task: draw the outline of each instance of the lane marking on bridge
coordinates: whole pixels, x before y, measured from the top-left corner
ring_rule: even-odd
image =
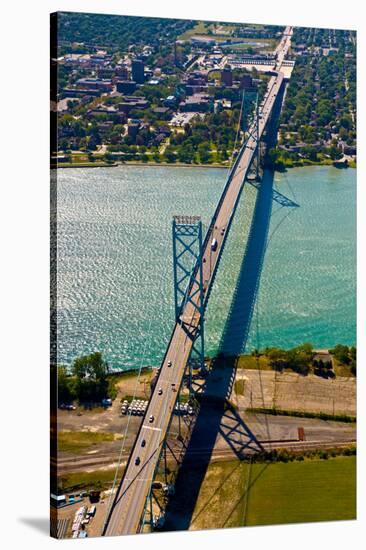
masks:
[[[126,478],[126,482],[137,482],[141,481],[145,482],[147,481],[151,482],[152,480],[152,478],[150,477],[148,478]]]
[[[162,431],[162,429],[160,428],[153,427],[146,425],[141,426],[146,429],[148,429],[156,431]]]

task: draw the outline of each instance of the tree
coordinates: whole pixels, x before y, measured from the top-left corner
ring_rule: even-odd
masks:
[[[310,369],[310,364],[313,358],[313,345],[309,343],[305,343],[301,345],[292,349],[287,352],[289,364],[290,368],[302,375],[307,375]]]
[[[173,150],[169,147],[168,146],[165,150],[164,155],[164,159],[169,163],[174,163],[176,160],[176,156]],[[160,158],[160,155],[159,156]]]
[[[190,163],[193,161],[194,157],[194,150],[191,144],[187,142],[186,142],[179,148],[178,153],[178,158],[180,162],[186,163]]]
[[[209,149],[210,144],[207,142],[203,142],[198,145],[198,152],[200,160],[203,163],[208,163],[211,157]]]
[[[106,153],[105,153],[104,157],[104,161],[108,163],[109,163],[113,162],[114,158],[113,160],[113,155],[110,155],[112,154],[108,152]]]
[[[331,159],[335,160],[341,158],[342,156],[342,151],[336,145],[332,145],[329,149],[329,154],[331,158]]]
[[[109,383],[107,377],[109,371],[108,364],[104,361],[100,352],[95,352],[95,353],[77,358],[72,365],[72,372],[76,379],[75,387],[77,397],[80,402],[99,402],[104,398],[108,396],[108,391]]]
[[[318,157],[317,156],[317,150],[314,146],[308,145],[304,147],[303,147],[301,151],[305,157],[314,162],[316,162]]]
[[[349,348],[349,354],[352,360],[356,361],[357,355],[357,351],[355,346],[353,346]]]
[[[269,359],[270,366],[275,370],[281,371],[288,367],[288,359],[286,351],[278,348],[272,348],[267,351],[267,355]]]
[[[333,348],[330,352],[340,363],[345,365],[349,365],[351,361],[351,359],[349,355],[349,350],[348,346],[339,344]]]
[[[75,386],[75,382],[69,375],[65,366],[59,366],[57,370],[57,375],[58,397],[58,406],[62,403],[69,403],[73,401],[76,397]]]

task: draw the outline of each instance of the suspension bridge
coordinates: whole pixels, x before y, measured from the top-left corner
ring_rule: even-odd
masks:
[[[190,389],[192,377],[192,364],[204,370],[204,313],[228,235],[245,182],[250,181],[255,187],[260,188],[259,168],[260,144],[271,117],[277,117],[281,105],[284,82],[284,75],[281,69],[291,43],[292,28],[287,26],[275,51],[276,59],[275,72],[270,78],[265,96],[260,106],[257,98],[253,120],[249,128],[247,136],[232,166],[222,193],[204,239],[201,219],[197,216],[174,216],[172,227],[174,270],[175,324],[144,416],[131,451],[120,483],[107,511],[103,532],[107,536],[137,533],[142,531],[147,506],[151,497],[151,489],[158,465],[166,444],[166,438],[184,377],[188,376]],[[271,198],[282,206],[294,207],[298,205],[274,189]],[[254,167],[256,176],[250,175]]]

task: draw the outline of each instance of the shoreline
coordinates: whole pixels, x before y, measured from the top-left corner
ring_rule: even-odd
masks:
[[[129,166],[152,167],[170,167],[175,168],[179,167],[200,168],[218,168],[225,169],[229,170],[231,168],[228,166],[217,164],[200,164],[178,163],[159,163],[149,162],[145,163],[139,162],[119,162],[109,163],[91,162],[89,163],[68,163],[55,165],[51,165],[51,169],[68,168],[90,168],[109,167],[114,168],[119,166],[123,166],[125,167]]]
[[[143,163],[137,162],[122,162],[104,163],[96,161],[97,162],[73,163],[69,163],[54,165],[51,164],[50,168],[53,170],[62,168],[66,169],[73,168],[114,168],[120,166],[158,167],[179,168],[208,168],[223,169],[230,170],[229,166],[218,164],[200,164],[178,163],[163,163],[147,162]],[[283,170],[274,169],[275,172],[284,173],[294,168],[304,168],[321,166],[325,166],[337,168],[338,170],[353,169],[357,168],[356,164],[357,163],[343,167],[336,166],[332,163],[322,162],[307,164],[300,164],[287,167]]]
[[[140,367],[133,368],[129,366],[128,368],[124,369],[117,367],[110,367],[110,371],[108,372],[108,376],[137,376],[139,373]],[[247,352],[238,354],[233,356],[229,355],[225,356],[227,360],[228,359],[234,359],[239,362],[242,360],[253,357],[252,352]],[[141,374],[145,374],[152,373],[154,370],[159,369],[160,365],[147,365],[141,367]],[[324,347],[320,349],[316,348],[313,349],[314,353],[329,352],[327,351],[336,345],[335,343],[333,346]],[[218,359],[218,353],[206,356],[206,360],[210,363]],[[345,344],[341,344],[349,347],[356,346],[356,343],[352,344]],[[251,367],[245,366],[238,366],[239,369],[242,368],[246,369]],[[283,348],[284,351],[287,351],[292,348]],[[69,369],[72,363],[66,365]],[[263,351],[261,355],[265,356],[266,355]],[[66,363],[62,363],[63,365]]]

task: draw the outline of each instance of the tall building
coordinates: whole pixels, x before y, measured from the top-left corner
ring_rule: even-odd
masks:
[[[230,68],[224,68],[224,69],[221,73],[221,83],[226,86],[231,87],[233,82],[232,72]]]
[[[240,81],[239,89],[249,89],[253,87],[253,81],[251,76],[247,74],[243,74]]]
[[[135,82],[140,84],[144,83],[145,78],[144,75],[144,63],[142,60],[136,59],[132,62],[132,78]]]

